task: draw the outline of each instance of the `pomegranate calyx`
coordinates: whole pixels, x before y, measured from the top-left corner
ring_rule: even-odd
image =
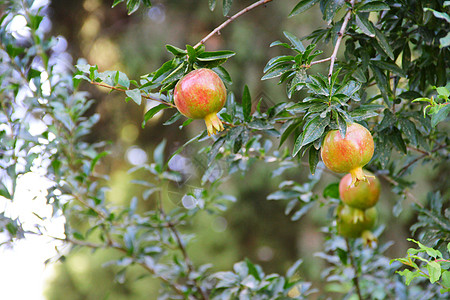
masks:
[[[358,186],[359,181],[364,181],[370,184],[369,178],[375,178],[375,176],[369,175],[364,173],[362,167],[358,167],[349,171],[352,177],[352,181],[350,185],[350,187]]]
[[[206,115],[205,118],[204,118],[207,129],[207,131],[209,136],[212,135],[216,134],[216,133],[224,130],[224,127],[221,121],[218,117],[216,113],[213,113]]]
[[[367,230],[365,230],[362,234],[363,244],[365,247],[374,248],[376,242],[377,243],[378,241],[376,237],[375,237],[371,231]]]
[[[365,214],[364,210],[359,209],[355,208],[353,210],[352,222],[355,224],[357,224],[359,222],[364,222]]]

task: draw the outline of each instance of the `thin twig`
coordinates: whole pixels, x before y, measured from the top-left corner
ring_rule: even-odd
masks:
[[[359,284],[359,280],[357,267],[354,259],[350,245],[348,238],[345,238],[346,243],[347,247],[348,256],[349,256],[351,264],[354,270],[354,275],[353,282],[355,286],[356,292],[360,300],[363,300]]]
[[[413,160],[405,166],[398,172],[398,176],[401,176],[407,169],[418,161],[426,157],[431,155],[431,154],[440,150],[448,146],[445,144],[439,146],[434,149],[429,153],[424,153]]]
[[[403,192],[405,195],[406,196],[413,200],[414,203],[420,207],[423,208],[423,206],[419,201],[411,192],[406,189],[404,189]],[[397,186],[400,184],[390,177],[386,175],[377,173],[378,176],[383,178],[390,183],[395,186]]]
[[[355,1],[356,0],[351,0],[350,2],[351,8],[348,10],[346,15],[345,15],[343,23],[339,32],[337,33],[338,37],[332,54],[330,58],[331,62],[330,61],[330,66],[328,74],[328,79],[330,84],[334,66],[340,44],[342,40],[348,23],[351,17],[352,12]]]
[[[52,238],[70,243],[76,245],[90,248],[94,249],[109,248],[113,248],[121,252],[128,254],[128,250],[123,247],[119,244],[113,241],[109,241],[108,245],[98,244],[90,242],[78,240],[75,240],[68,238],[63,239],[63,238],[52,237]],[[174,291],[178,294],[184,297],[186,296],[183,291],[182,287],[177,284],[169,279],[163,276],[158,274],[154,269],[149,266],[144,262],[139,261],[136,257],[132,257],[133,261],[138,264],[146,270],[152,274],[156,276],[168,285],[171,286]]]
[[[159,205],[159,210],[161,215],[166,221],[169,226],[170,231],[171,230],[175,237],[178,247],[182,253],[185,262],[188,269],[188,275],[192,272],[194,271],[194,267],[190,258],[188,254],[185,246],[176,227],[175,226],[171,221],[169,221],[166,214],[162,203],[163,197],[162,190],[160,190]],[[203,287],[199,284],[198,283],[196,279],[194,279],[195,286],[196,286],[200,293],[201,297],[201,299],[206,300],[210,299],[209,298],[208,294],[204,291]]]
[[[119,91],[124,92],[126,92],[126,89],[124,89],[112,86],[102,83],[91,81],[91,84],[103,87],[110,89]],[[161,103],[171,107],[175,108],[177,107],[173,104],[156,98],[153,98],[144,94],[140,95],[144,98]]]
[[[193,47],[196,48],[203,44],[210,38],[221,30],[236,19],[242,15],[259,6],[270,2],[274,0],[260,0],[245,8],[240,11],[234,15],[217,27],[206,36],[199,42]]]
[[[408,146],[407,148],[410,150],[416,151],[421,153],[424,154],[429,154],[428,152],[417,148],[416,147]]]
[[[309,66],[311,66],[317,64],[323,63],[331,60],[331,57],[326,58],[321,60],[311,62]]]

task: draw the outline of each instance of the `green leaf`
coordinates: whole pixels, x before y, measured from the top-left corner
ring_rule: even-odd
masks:
[[[170,60],[170,61],[165,62],[156,72],[153,76],[152,82],[153,81],[157,79],[162,75],[167,72],[171,70],[175,67],[174,62],[174,60]]]
[[[385,74],[377,67],[376,66],[371,64],[370,67],[372,70],[375,76],[375,80],[383,98],[383,99],[388,106],[389,104],[389,96],[390,92],[389,83],[387,79]]]
[[[370,37],[375,37],[375,30],[373,25],[371,21],[366,18],[366,17],[359,14],[356,14],[356,22],[357,26],[361,29],[362,32]]]
[[[299,151],[300,151],[302,147],[316,140],[322,136],[327,125],[329,124],[330,120],[328,117],[323,119],[317,116],[306,124],[303,134],[300,136],[302,137],[301,141],[297,140],[294,146],[293,152],[293,156],[296,156]]]
[[[125,73],[118,71],[117,72],[115,78],[115,82],[120,85],[124,87],[129,88],[130,84],[130,81]]]
[[[294,48],[300,52],[304,52],[305,50],[305,49],[302,43],[299,38],[298,38],[294,35],[286,31],[283,32],[287,39],[288,38],[292,44]]]
[[[446,288],[450,288],[450,271],[444,271],[442,274],[442,285]]]
[[[438,18],[442,19],[446,21],[448,22],[446,23],[450,23],[450,17],[447,13],[441,12],[439,12],[433,9],[429,8],[425,7],[427,8],[424,8],[424,11],[431,11],[437,19]]]
[[[393,127],[390,135],[389,136],[390,139],[395,146],[401,151],[405,154],[407,153],[406,146],[401,134],[401,131],[399,130],[395,127]]]
[[[402,77],[406,77],[406,75],[404,71],[399,67],[396,64],[384,61],[376,60],[372,60],[371,63],[378,67],[378,68],[390,71]]]
[[[432,127],[436,127],[438,123],[439,123],[445,120],[447,117],[450,111],[450,104],[447,104],[443,105],[439,105],[439,107],[440,107],[436,113],[432,115],[431,121],[431,125]]]
[[[151,7],[152,5],[152,4],[150,0],[142,0],[142,1],[146,7]]]
[[[164,151],[166,143],[166,141],[164,138],[161,143],[159,143],[157,147],[155,149],[153,155],[154,162],[158,165],[163,166],[164,162]]]
[[[250,93],[249,89],[247,85],[245,85],[243,94],[242,103],[244,119],[247,123],[248,122],[251,120],[251,110],[252,106]]]
[[[339,182],[335,182],[328,185],[323,191],[323,196],[324,198],[328,198],[339,199]]]
[[[383,50],[388,56],[390,58],[393,60],[394,60],[394,54],[392,49],[384,34],[380,31],[378,29],[374,28],[375,30],[375,37],[378,43]]]
[[[310,147],[309,150],[309,165],[311,174],[315,174],[316,167],[319,161],[319,150],[318,150],[314,147]]]
[[[450,32],[448,32],[446,36],[442,38],[440,38],[440,47],[442,48],[450,46]]]
[[[177,121],[179,120],[182,115],[177,111],[174,115],[165,122],[164,121],[163,125],[167,126],[172,124],[176,122]]]
[[[112,3],[112,8],[113,8],[119,4],[120,3],[124,1],[125,0],[114,0],[113,5]]]
[[[197,56],[197,52],[196,51],[192,46],[188,45],[186,45],[186,48],[188,53],[188,57],[189,63],[191,63],[192,64],[195,60]]]
[[[183,62],[174,69],[162,82],[163,83],[170,83],[178,80],[182,78],[184,74],[186,65],[187,65],[187,62]]]
[[[409,286],[412,280],[417,277],[422,276],[420,272],[417,270],[416,270],[412,272],[410,270],[406,269],[402,271],[397,271],[398,274],[405,277],[405,283],[408,287]]]
[[[209,8],[212,12],[215,8],[216,4],[216,0],[209,0],[208,2]]]
[[[302,0],[293,8],[289,15],[289,17],[291,17],[301,13],[305,11],[315,5],[320,0]]]
[[[139,8],[140,4],[140,0],[127,0],[127,5],[128,15],[130,15],[136,11]]]
[[[315,202],[313,201],[311,202],[306,204],[299,209],[291,218],[292,221],[296,221],[300,219],[303,215],[307,213],[310,208],[312,208],[313,205],[314,207]]]
[[[292,65],[291,64],[287,65],[286,64],[282,64],[282,65],[275,66],[271,71],[265,74],[261,79],[261,80],[265,80],[270,79],[281,76],[281,75],[287,71],[292,69]]]
[[[417,132],[415,124],[411,121],[407,119],[401,118],[403,119],[399,119],[399,123],[403,132],[408,138],[410,141],[412,145],[416,146],[418,141],[417,136]]]
[[[439,280],[439,279],[441,275],[441,268],[440,264],[434,261],[430,261],[429,263],[428,261],[427,267],[430,278],[429,279],[432,284]]]
[[[3,182],[0,182],[0,196],[2,196],[8,199],[11,199],[12,198],[7,188]]]
[[[370,2],[363,5],[357,9],[357,11],[362,12],[381,11],[390,9],[389,5],[388,5],[381,1],[373,1],[375,2]]]
[[[144,128],[147,121],[150,119],[161,110],[169,108],[169,106],[165,104],[160,104],[150,109],[145,113],[143,122],[142,123],[142,128]]]
[[[229,12],[232,4],[233,0],[223,0],[223,14],[224,16],[228,15]]]
[[[100,158],[101,158],[109,154],[109,152],[105,151],[102,152],[96,155],[94,159],[91,161],[90,168],[90,172],[92,173],[96,164]]]
[[[232,85],[232,80],[230,75],[227,71],[226,69],[221,66],[218,66],[214,68],[213,71],[215,71],[224,82],[229,85]]]
[[[280,138],[279,148],[281,146],[285,141],[293,132],[296,128],[297,128],[302,124],[302,120],[295,120],[291,123],[289,123],[289,124],[283,132]]]
[[[202,53],[197,56],[197,59],[200,61],[210,61],[223,59],[227,59],[235,55],[235,52],[228,50],[220,50],[222,51],[204,52]]]
[[[438,94],[444,96],[447,100],[450,95],[450,91],[445,87],[437,87],[436,89]]]
[[[287,55],[283,55],[281,56],[277,56],[270,59],[264,68],[263,71],[265,73],[270,69],[277,65],[278,64],[285,62],[293,62],[295,57]]]
[[[167,50],[176,56],[185,56],[187,53],[187,51],[174,46],[169,44],[166,44],[165,46]]]
[[[292,49],[292,48],[289,44],[279,41],[275,41],[273,42],[268,46],[271,47],[278,46],[282,46],[288,49]]]
[[[347,128],[347,124],[344,118],[341,114],[341,113],[338,112],[336,113],[337,117],[337,121],[340,134],[342,138],[345,138]]]
[[[138,89],[135,89],[131,90],[127,90],[125,91],[126,95],[132,99],[136,104],[140,105],[142,100],[141,91]]]
[[[346,2],[343,0],[333,0],[329,1],[324,1],[325,5],[322,11],[323,13],[323,19],[329,24],[331,24],[332,19],[334,18],[336,14],[344,4]]]

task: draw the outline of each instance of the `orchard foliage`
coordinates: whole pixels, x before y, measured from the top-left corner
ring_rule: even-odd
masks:
[[[1,1],[0,96],[0,145],[1,169],[0,196],[10,203],[15,200],[17,178],[31,171],[39,173],[53,183],[46,198],[53,208],[53,215],[66,217],[64,244],[73,248],[114,249],[123,256],[111,263],[119,267],[118,278],[122,278],[129,267],[139,265],[145,272],[161,281],[160,299],[302,299],[313,293],[337,292],[347,299],[355,294],[361,299],[430,299],[447,298],[449,286],[448,244],[450,240],[449,192],[431,191],[425,204],[409,192],[414,183],[406,177],[420,162],[436,166],[449,161],[448,142],[450,33],[449,1],[298,0],[288,17],[295,18],[314,6],[319,6],[327,25],[303,37],[287,32],[267,47],[277,47],[280,52],[261,67],[264,73],[262,80],[276,80],[286,88],[284,99],[265,110],[246,85],[241,94],[231,92],[232,78],[224,64],[236,54],[230,50],[208,51],[204,44],[208,37],[195,45],[165,45],[171,58],[157,69],[134,80],[121,71],[102,70],[79,59],[74,71],[65,51],[64,37],[48,37],[45,7],[26,1]],[[250,173],[251,164],[265,163],[273,165],[272,177],[282,179],[278,189],[272,192],[266,199],[286,202],[285,213],[295,222],[319,204],[329,210],[329,224],[324,230],[327,236],[323,251],[315,255],[328,262],[322,273],[325,284],[319,287],[311,286],[299,271],[301,260],[280,274],[266,274],[261,267],[248,260],[237,262],[231,271],[213,272],[210,265],[194,265],[187,250],[192,237],[182,233],[201,210],[220,215],[236,199],[221,188],[230,176]],[[164,155],[166,145],[164,141],[154,150],[153,162],[132,169],[143,192],[131,199],[127,207],[117,207],[108,202],[105,193],[109,178],[96,167],[108,153],[107,142],[91,144],[85,141],[100,116],[85,114],[94,101],[78,88],[81,80],[122,93],[130,105],[157,102],[143,117],[142,127],[160,111],[167,109],[172,114],[163,124],[170,126],[183,117],[180,130],[191,124],[175,108],[173,90],[178,81],[190,71],[207,67],[219,75],[228,89],[227,103],[218,114],[225,127],[224,131],[208,138],[206,130],[198,133],[168,157]],[[384,254],[391,243],[381,243],[372,248],[364,248],[361,239],[345,239],[337,234],[336,215],[340,200],[337,179],[319,193],[315,188],[327,170],[320,161],[319,155],[325,135],[333,129],[345,137],[348,124],[360,123],[372,133],[375,143],[374,157],[365,167],[392,188],[398,199],[393,212],[397,217],[403,208],[402,200],[409,198],[416,202],[417,222],[410,227],[420,249],[409,249],[407,258],[391,259]],[[208,165],[195,183],[184,181],[182,172],[170,169],[169,162],[194,142],[202,146],[200,152],[208,154]],[[33,228],[24,228],[19,220],[0,213],[0,230],[8,235],[7,244],[28,234],[46,235],[46,229],[38,221]],[[196,204],[190,209],[183,207],[163,207],[164,200],[173,189],[184,191],[177,203],[187,196]],[[311,173],[307,182],[299,183],[286,178],[285,170],[302,170],[307,164]],[[257,2],[232,16],[222,26],[228,25],[243,14],[261,5],[271,9],[278,1]],[[150,1],[130,0],[114,0],[113,7],[124,1],[130,15],[142,5],[151,6]],[[139,199],[154,199],[155,210],[139,212]],[[232,0],[223,0],[223,15],[233,11]],[[330,43],[334,52],[328,57],[319,48],[325,43]],[[11,24],[18,20],[26,24],[20,32],[14,31]],[[44,124],[42,132],[29,132],[35,122]],[[317,73],[317,64],[327,65],[328,74]],[[377,239],[383,232],[383,223],[373,232]],[[209,9],[214,10],[217,1],[208,0]],[[416,270],[400,269],[402,263]]]

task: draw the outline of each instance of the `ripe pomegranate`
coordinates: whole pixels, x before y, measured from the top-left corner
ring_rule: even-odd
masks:
[[[324,163],[328,169],[338,173],[343,173],[350,172],[352,179],[351,184],[354,185],[360,181],[368,181],[367,177],[363,172],[362,167],[370,161],[373,155],[374,149],[374,142],[371,133],[364,127],[356,123],[347,126],[345,138],[343,138],[338,130],[333,130],[327,133],[322,145],[321,156]]]
[[[222,131],[224,128],[222,123],[216,114],[221,110],[225,103],[227,94],[224,84],[218,75],[212,70],[203,68],[192,71],[182,78],[176,85],[174,91],[174,101],[179,112],[189,118],[196,119],[204,119],[206,124],[207,130],[209,135]]]
[[[341,180],[339,184],[339,194],[342,201],[349,206],[362,210],[364,210],[374,206],[378,201],[379,196],[380,192],[380,181],[371,173],[365,170],[365,173],[370,175],[370,176],[367,182],[361,182],[356,186],[352,185],[352,178],[351,174],[345,175]]]
[[[337,226],[338,234],[344,237],[351,238],[355,238],[362,237],[365,245],[372,246],[372,243],[376,242],[377,240],[370,231],[374,226],[376,222],[377,218],[377,210],[373,207],[368,209],[363,212],[363,219],[356,222],[354,222],[354,217],[355,209],[345,204],[338,206],[337,217]]]

